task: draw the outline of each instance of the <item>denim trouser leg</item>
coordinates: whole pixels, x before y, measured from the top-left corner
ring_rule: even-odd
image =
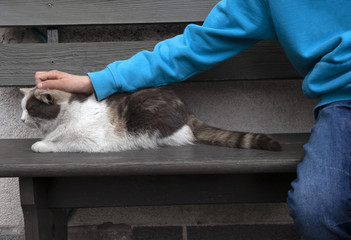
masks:
[[[292,210],[291,214],[294,219],[295,225],[298,230],[303,235],[305,240],[324,240],[351,239],[351,179],[350,175],[351,171],[351,101],[343,101],[330,104],[320,110],[316,123],[312,130],[311,136],[309,142],[304,146],[305,152],[304,160],[298,166],[297,171],[298,177],[292,184],[292,190],[289,190],[288,203]]]

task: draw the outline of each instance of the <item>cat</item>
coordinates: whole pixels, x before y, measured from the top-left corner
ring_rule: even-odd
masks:
[[[173,91],[166,87],[159,87],[140,90],[132,93],[117,93],[101,101],[97,101],[93,93],[89,96],[69,93],[57,90],[45,90],[34,88],[23,88],[19,91],[24,95],[21,102],[22,110],[21,121],[29,126],[39,128],[44,135],[43,139],[33,144],[31,150],[35,152],[115,152],[134,149],[152,149],[161,146],[178,146],[199,143],[237,148],[254,149],[261,149],[275,151],[281,151],[281,145],[268,135],[224,130],[210,126],[196,118],[182,101],[177,97]]]

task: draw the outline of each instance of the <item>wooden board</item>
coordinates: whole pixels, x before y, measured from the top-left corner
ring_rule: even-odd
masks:
[[[101,0],[97,1],[93,0],[59,0],[46,1],[36,0],[30,0],[26,1],[20,0],[12,0],[10,1],[0,1],[0,7],[1,11],[0,18],[0,26],[32,26],[73,25],[106,24],[141,23],[187,22],[200,22],[204,20],[210,11],[219,0]]]
[[[253,174],[187,175],[153,176],[128,176],[106,177],[76,177],[44,178],[48,184],[48,197],[49,207],[55,208],[76,207],[140,206],[161,205],[196,204],[243,203],[264,202],[282,202],[286,201],[288,191],[291,187],[291,183],[296,177],[296,173],[270,173],[268,174]]]
[[[166,147],[153,150],[140,150],[115,153],[53,153],[41,154],[31,152],[30,147],[36,140],[34,139],[4,139],[0,140],[0,177],[37,177],[78,176],[114,176],[137,175],[166,175],[189,174],[218,174],[253,173],[294,172],[298,163],[302,160],[303,154],[303,150],[302,146],[308,139],[309,134],[279,134],[274,136],[283,143],[283,151],[279,152],[273,152],[261,150],[246,150],[212,146],[200,145],[177,147]]]
[[[109,64],[117,60],[127,59],[136,53],[143,50],[152,50],[157,42],[149,41],[125,41],[127,42],[93,43],[28,44],[4,44],[0,45],[0,86],[13,86],[34,85],[34,73],[37,71],[46,71],[55,69],[81,75],[90,72],[102,70]],[[295,71],[278,43],[273,41],[264,41],[230,59],[210,70],[192,77],[189,81],[227,80],[257,79],[293,79],[300,78],[299,74]]]

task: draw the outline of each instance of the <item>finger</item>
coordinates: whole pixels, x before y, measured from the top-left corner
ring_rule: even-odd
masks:
[[[34,78],[37,86],[41,81],[40,76],[44,74],[46,72],[36,72],[34,76]]]
[[[45,80],[47,81],[43,81],[37,84],[37,87],[40,89],[46,89],[48,88],[53,89],[64,90],[64,86],[60,81],[54,80]]]
[[[59,79],[61,76],[62,75],[61,72],[54,70],[53,71],[45,72],[37,72],[35,75],[35,79],[37,83],[42,82],[40,81],[52,80]]]

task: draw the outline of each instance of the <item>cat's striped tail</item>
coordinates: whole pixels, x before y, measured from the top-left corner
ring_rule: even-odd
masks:
[[[230,147],[234,148],[255,149],[260,149],[274,151],[281,151],[281,147],[280,143],[268,135],[255,133],[241,132],[225,130],[218,128],[210,126],[201,121],[194,116],[189,119],[188,123],[197,141],[197,142],[212,145],[216,145]]]

